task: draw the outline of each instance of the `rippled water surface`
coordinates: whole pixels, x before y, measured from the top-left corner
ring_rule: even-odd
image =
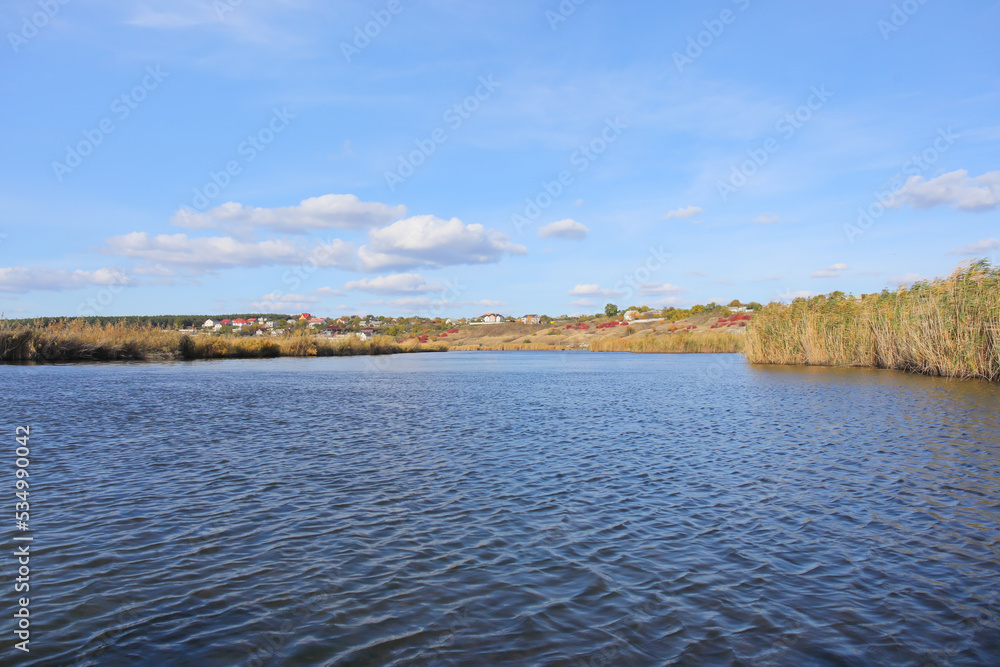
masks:
[[[748,366],[739,356],[536,353],[453,353],[383,358],[1,367],[0,380],[12,458],[14,425],[32,427],[32,654],[37,664],[114,665],[729,665],[1000,664],[1000,387],[884,371]],[[13,578],[11,556],[3,558],[5,581]]]

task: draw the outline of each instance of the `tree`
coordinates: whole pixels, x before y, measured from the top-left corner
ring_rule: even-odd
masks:
[[[612,303],[608,303],[605,308],[604,312],[607,317],[616,317],[619,311],[617,305]]]
[[[727,306],[731,308],[736,307],[741,307],[744,305],[737,299],[733,299]]]

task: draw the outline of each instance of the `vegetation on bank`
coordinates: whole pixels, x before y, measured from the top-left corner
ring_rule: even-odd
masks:
[[[680,332],[669,335],[651,335],[631,336],[626,338],[606,337],[598,339],[591,343],[589,349],[593,351],[620,351],[640,353],[736,353],[744,350],[745,335],[723,332],[712,332],[692,333]]]
[[[856,297],[847,296],[839,292],[807,299],[797,299],[788,305],[771,303],[759,312],[747,328],[746,355],[751,363],[878,367],[949,377],[1000,380],[1000,267],[993,267],[985,259],[962,265],[950,277],[915,284],[909,288]]]
[[[76,321],[44,327],[32,327],[18,324],[0,327],[0,361],[29,362],[104,361],[119,360],[255,358],[280,357],[379,355],[415,352],[446,351],[441,345],[399,344],[390,337],[378,336],[365,342],[357,339],[339,340],[324,339],[305,333],[270,338],[231,336],[189,336],[176,331],[165,331],[152,327],[130,325],[123,323],[103,325]]]

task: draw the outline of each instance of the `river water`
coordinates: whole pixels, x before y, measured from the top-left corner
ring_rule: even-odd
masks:
[[[7,632],[2,657],[49,665],[872,665],[1000,665],[1000,386],[871,370],[749,366],[738,355],[654,355],[508,352],[428,354],[387,357],[1,367],[0,378],[12,472],[15,425],[31,426],[31,654],[15,653]],[[2,563],[6,582],[16,577],[12,545]],[[6,608],[17,598],[6,583]]]

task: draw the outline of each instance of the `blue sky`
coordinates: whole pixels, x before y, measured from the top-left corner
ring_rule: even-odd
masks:
[[[3,133],[0,187],[0,305],[8,317],[274,311],[443,315],[598,312],[606,304],[683,305],[735,299],[766,301],[838,290],[860,293],[947,273],[963,259],[1000,256],[1000,2],[842,0],[836,3],[746,0],[685,3],[530,0],[505,4],[430,0],[382,0],[355,2],[295,0],[8,0],[0,11]]]

